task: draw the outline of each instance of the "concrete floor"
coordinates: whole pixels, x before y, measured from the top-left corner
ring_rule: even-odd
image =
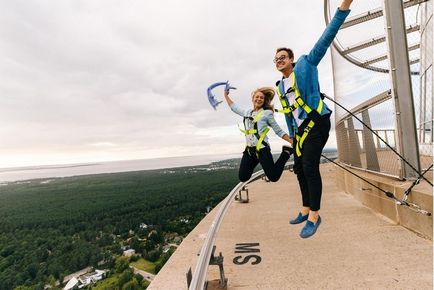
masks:
[[[321,213],[322,223],[315,235],[308,239],[302,239],[298,236],[303,225],[289,225],[288,220],[297,214],[301,203],[301,199],[295,175],[286,171],[279,182],[271,184],[259,179],[248,186],[250,198],[250,203],[233,202],[220,228],[216,241],[217,253],[222,252],[224,259],[224,269],[228,282],[228,289],[268,289],[272,290],[285,289],[433,289],[433,241],[421,237],[410,231],[376,214],[349,195],[339,190],[336,185],[336,176],[334,167],[330,164],[321,166],[324,187]],[[191,232],[153,281],[148,289],[180,290],[187,289],[186,274],[189,268],[194,269],[201,246],[216,212],[215,209]],[[219,279],[218,266],[209,266],[208,281]],[[244,243],[257,244],[241,253],[234,253]]]

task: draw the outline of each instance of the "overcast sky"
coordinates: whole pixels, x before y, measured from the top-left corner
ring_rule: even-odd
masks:
[[[260,86],[272,86],[280,77],[272,61],[276,47],[287,46],[293,48],[296,57],[309,51],[324,29],[323,1],[289,0],[262,1],[220,0],[166,0],[122,1],[103,0],[43,1],[0,0],[0,167],[42,164],[55,164],[207,154],[221,154],[242,152],[245,139],[236,127],[241,121],[223,102],[215,112],[207,101],[206,88],[214,82],[228,80],[239,89],[232,92],[233,99],[242,107],[251,107],[250,92]],[[331,94],[333,84],[329,52],[319,66],[322,91]],[[271,137],[272,147],[277,152],[283,143],[276,137]],[[282,116],[277,116],[278,122],[287,130]],[[222,100],[222,90],[216,90],[217,98]],[[327,147],[335,147],[333,135]]]

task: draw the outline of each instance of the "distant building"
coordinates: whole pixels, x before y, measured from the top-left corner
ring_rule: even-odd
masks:
[[[73,278],[69,280],[65,287],[64,286],[63,290],[68,290],[73,289],[77,284],[78,286],[79,282],[77,278],[75,277],[73,277]]]
[[[71,279],[69,281],[63,289],[64,290],[69,290],[75,288],[73,287],[77,287],[80,289],[88,286],[97,282],[98,281],[103,279],[105,274],[108,270],[95,270],[94,272],[88,273],[85,274],[78,277],[74,277]]]
[[[95,270],[95,272],[89,273],[81,276],[77,279],[81,282],[81,285],[79,285],[79,288],[82,288],[90,285],[97,282],[98,281],[103,279],[106,271],[102,270]]]
[[[135,250],[133,249],[130,249],[123,251],[123,255],[127,257],[129,257],[135,254]]]

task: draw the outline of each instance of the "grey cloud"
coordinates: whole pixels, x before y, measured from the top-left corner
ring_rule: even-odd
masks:
[[[180,146],[183,155],[191,148],[191,154],[204,153],[215,153],[217,148],[235,148],[243,142],[235,128],[240,119],[223,103],[215,112],[206,99],[206,87],[214,82],[230,80],[238,89],[231,94],[240,106],[251,107],[250,92],[259,86],[272,85],[280,77],[271,61],[276,47],[292,46],[298,56],[309,49],[323,30],[322,4],[299,0],[291,2],[280,0],[271,3],[257,0],[248,2],[239,0],[211,1],[196,0],[186,1],[165,0],[153,1],[30,1],[4,1],[0,5],[0,76],[3,80],[0,86],[0,140],[0,155],[19,154],[52,152],[54,163],[59,155],[81,157],[80,153],[103,148],[118,158],[125,156],[118,152],[128,151],[128,157],[147,158],[146,151],[157,152],[167,147],[169,152]],[[294,16],[293,21],[285,18],[289,13]],[[311,21],[300,25],[307,16]],[[296,7],[301,13],[290,13]],[[289,32],[281,28],[291,25]],[[222,100],[221,91],[216,96]]]

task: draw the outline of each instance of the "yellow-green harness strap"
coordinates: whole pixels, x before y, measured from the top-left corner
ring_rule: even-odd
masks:
[[[258,153],[261,147],[261,145],[263,142],[269,130],[269,127],[267,127],[263,132],[260,137],[257,143],[256,148],[256,152],[258,156]]]
[[[257,123],[260,117],[263,115],[264,111],[265,110],[261,109],[260,110],[253,120],[252,121],[253,123]]]
[[[264,130],[260,136],[259,136],[257,127],[257,123],[261,116],[263,115],[264,111],[265,110],[261,109],[252,121],[255,127],[254,129],[247,129],[247,128],[244,130],[240,128],[239,129],[240,131],[246,135],[253,134],[255,134],[258,140],[256,147],[256,153],[257,157],[259,157],[258,154],[261,147],[262,143],[264,143],[264,140],[269,130],[268,126],[265,130]],[[245,123],[243,122],[245,127],[246,127]]]
[[[279,85],[276,86],[276,90],[278,94],[280,102],[281,102],[283,110],[275,110],[278,112],[289,114],[297,108],[300,107],[308,114],[312,112],[312,110],[304,101],[301,97],[300,93],[297,87],[296,82],[295,74],[293,71],[292,76],[292,89],[294,90],[296,98],[295,99],[296,102],[289,107],[283,93],[281,91]],[[297,141],[296,144],[296,153],[297,157],[301,157],[302,153],[301,151],[304,141],[315,124],[315,122],[311,119],[301,135],[297,134],[295,136]],[[323,102],[321,98],[320,98],[318,106],[315,110],[320,114],[323,107]]]
[[[308,124],[303,131],[303,133],[301,136],[297,134],[295,135],[296,139],[296,151],[297,157],[300,157],[302,154],[301,149],[305,139],[315,124],[314,121],[310,120]]]
[[[257,132],[257,130],[255,129],[250,129],[244,130],[239,127],[239,124],[238,126],[240,131],[246,135],[252,134],[256,134]]]
[[[257,131],[257,129],[246,129],[244,130],[239,127],[239,124],[238,126],[240,131],[246,135],[259,133]],[[255,125],[257,122],[264,112],[265,111],[261,109],[252,121]],[[246,128],[245,124],[244,125]]]
[[[282,106],[282,110],[275,109],[276,112],[284,113],[285,114],[290,114],[297,106],[298,108],[298,104],[295,104],[291,106],[289,106],[285,98],[284,99],[284,95],[281,91],[279,85],[278,86],[277,84],[275,89],[278,95]]]

